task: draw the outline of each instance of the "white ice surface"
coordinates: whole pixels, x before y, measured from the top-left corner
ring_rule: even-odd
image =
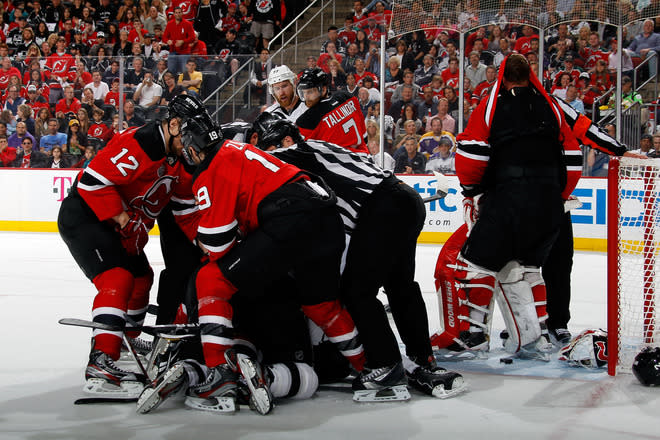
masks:
[[[137,415],[132,404],[74,406],[73,401],[82,395],[83,378],[89,347],[90,332],[86,329],[58,325],[57,320],[63,317],[89,318],[94,288],[85,278],[56,234],[0,233],[0,439],[101,439],[126,440],[170,439],[174,440],[233,439],[444,439],[525,439],[660,439],[660,389],[643,388],[632,376],[607,377],[604,373],[531,362],[513,364],[509,369],[492,358],[481,367],[473,362],[444,364],[463,373],[470,385],[470,391],[454,399],[438,400],[414,393],[410,403],[354,404],[347,393],[322,391],[309,401],[280,401],[271,415],[263,417],[244,409],[234,416],[224,416],[183,409],[181,402],[168,402],[152,414]],[[585,328],[606,327],[605,255],[596,253],[577,253],[573,273],[573,293],[571,330],[574,334]],[[432,274],[439,246],[419,246],[417,278],[421,285],[429,312],[431,332],[435,330],[438,321]],[[157,240],[152,238],[146,249],[156,273],[163,267]],[[493,326],[495,336],[504,327],[497,311]]]

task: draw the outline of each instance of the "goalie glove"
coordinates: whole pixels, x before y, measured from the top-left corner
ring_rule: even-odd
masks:
[[[122,227],[117,229],[120,235],[122,244],[129,255],[137,255],[142,251],[148,240],[148,228],[143,222],[139,214],[133,211],[127,211],[129,218],[128,222]]]
[[[478,218],[479,214],[479,204],[481,195],[477,195],[473,197],[464,197],[463,202],[463,213],[464,221],[467,226],[468,230],[468,235]]]

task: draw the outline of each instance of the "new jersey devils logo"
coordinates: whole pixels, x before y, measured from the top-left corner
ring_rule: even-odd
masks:
[[[596,348],[596,354],[595,352],[596,359],[600,360],[601,361],[607,362],[608,358],[607,357],[607,353],[606,346],[604,341],[596,341],[594,344]]]
[[[93,132],[93,136],[99,138],[97,137],[101,137],[103,133],[103,131],[101,127],[96,127]]]
[[[256,7],[257,11],[261,13],[265,13],[269,11],[273,8],[273,4],[271,0],[261,0],[257,2]]]
[[[61,73],[65,72],[67,64],[65,60],[58,60],[53,63],[53,66],[52,71],[54,72]]]
[[[131,207],[142,210],[148,218],[156,219],[162,210],[169,201],[173,190],[173,185],[179,179],[175,176],[165,175],[156,180],[150,188],[146,191],[144,195],[136,197],[129,203]]]
[[[230,53],[230,50],[228,49],[222,49],[219,54],[220,58],[225,62]]]

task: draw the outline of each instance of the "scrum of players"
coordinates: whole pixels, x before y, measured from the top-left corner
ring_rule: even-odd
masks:
[[[286,65],[271,70],[267,87],[275,102],[251,123],[237,122],[218,127],[197,98],[181,94],[170,102],[167,118],[124,131],[114,138],[78,176],[68,197],[63,201],[58,220],[60,233],[77,263],[97,290],[91,310],[95,327],[83,391],[97,397],[137,399],[137,412],[149,413],[171,397],[182,397],[186,406],[205,411],[230,414],[243,404],[260,414],[270,414],[276,399],[312,397],[322,383],[348,382],[357,402],[405,401],[411,398],[409,390],[442,399],[456,396],[468,388],[462,376],[437,365],[429,337],[426,310],[419,286],[414,279],[416,241],[424,223],[425,207],[418,193],[389,172],[377,166],[366,148],[364,119],[357,98],[339,93],[328,95],[327,76],[319,69],[306,69],[299,79]],[[165,267],[159,278],[157,324],[196,323],[196,333],[158,335],[151,344],[138,336],[147,311],[154,274],[143,250],[154,222],[158,221]],[[465,324],[488,331],[493,301],[479,302],[481,285],[476,277],[464,288],[439,289],[441,303]],[[539,343],[536,330],[527,335],[516,321],[519,315],[542,326],[542,316],[513,309],[510,318],[512,354]],[[126,347],[149,360],[138,374],[116,364]],[[487,350],[487,337],[474,344],[456,344],[453,338],[444,347],[458,355]],[[378,293],[383,287],[392,317],[406,351],[402,353]],[[458,279],[465,270],[458,266],[451,277]],[[456,266],[456,252],[445,266]]]

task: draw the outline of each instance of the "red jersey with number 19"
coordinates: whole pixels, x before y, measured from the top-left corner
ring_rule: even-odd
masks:
[[[201,164],[193,184],[193,190],[197,200],[200,216],[197,239],[209,252],[209,256],[212,261],[220,258],[230,250],[235,243],[239,230],[244,236],[259,227],[257,212],[258,206],[264,198],[294,178],[301,170],[278,159],[248,144],[227,140]]]

